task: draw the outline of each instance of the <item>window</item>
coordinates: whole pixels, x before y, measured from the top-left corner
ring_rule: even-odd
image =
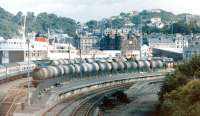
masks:
[[[26,51],[25,56],[28,56],[28,52],[27,53]]]

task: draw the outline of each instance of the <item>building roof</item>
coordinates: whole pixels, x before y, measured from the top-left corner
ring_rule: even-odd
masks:
[[[156,38],[149,38],[149,43],[174,43],[173,39],[171,38],[158,37]]]

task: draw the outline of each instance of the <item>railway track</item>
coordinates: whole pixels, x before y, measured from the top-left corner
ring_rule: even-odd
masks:
[[[3,84],[13,81],[25,78],[27,77],[27,74],[22,74],[20,75],[12,76],[2,80],[0,80],[0,85]]]
[[[117,90],[121,88],[126,88],[130,87],[133,83],[127,83],[125,84],[115,85],[107,87],[102,88],[85,93],[79,94],[75,96],[73,96],[67,99],[61,103],[57,104],[53,107],[44,113],[43,116],[62,116],[65,111],[65,109],[71,106],[73,106],[73,104],[76,104],[76,106],[72,108],[72,109],[69,114],[69,115],[74,116],[75,116],[81,111],[79,107],[83,107],[81,106],[85,104],[90,101],[87,101],[95,97],[96,98],[100,98],[97,96],[105,95],[105,94],[114,90]],[[92,105],[93,104],[89,104],[86,106],[94,106],[88,109],[90,109],[90,111],[86,110],[89,112],[87,113],[90,114],[92,109],[95,105],[97,103],[98,103],[95,99],[96,103]],[[60,106],[61,106],[61,108],[57,108]],[[82,113],[81,116],[84,116]],[[58,110],[60,111],[55,111]]]
[[[92,110],[95,106],[104,96],[103,92],[102,94],[94,96],[89,99],[86,100],[81,103],[79,107],[77,107],[77,109],[70,115],[73,116],[89,116],[90,113],[91,115],[93,111]]]
[[[25,83],[21,83],[20,86],[14,86],[10,88],[9,89],[7,94],[1,102],[0,115],[1,116],[12,116],[12,114],[17,106],[18,99],[19,100],[21,99],[19,98],[26,96],[26,88],[23,87],[27,84]]]
[[[90,96],[86,98],[82,101],[81,102],[73,111],[70,115],[73,116],[90,116],[92,115],[96,105],[98,104],[100,100],[102,100],[105,95],[110,94],[122,88],[126,88],[130,87],[133,83],[128,83],[130,84],[121,84],[119,85],[106,88],[105,88],[99,92],[97,92],[97,93]],[[61,115],[61,112],[60,113]]]
[[[111,89],[111,88],[100,92],[96,94],[94,94],[94,95],[87,98],[80,103],[78,107],[77,106],[73,112],[72,112],[71,116],[92,116],[93,114],[93,110],[94,112],[95,107],[99,102],[99,101],[103,99],[103,98],[106,94],[110,94],[114,92],[114,90],[117,90],[121,88],[127,88],[131,86],[133,84],[122,84],[118,86],[115,86],[117,87]]]

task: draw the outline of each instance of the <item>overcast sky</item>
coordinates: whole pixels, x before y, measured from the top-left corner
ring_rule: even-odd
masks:
[[[12,13],[16,14],[19,11],[25,12],[30,11],[32,11],[36,13],[36,14],[42,12],[54,13],[60,16],[70,17],[71,18],[84,22],[91,19],[99,19],[112,16],[117,15],[121,12],[130,12],[134,10],[140,11],[146,9],[163,9],[165,10],[174,12],[175,14],[180,13],[185,13],[200,14],[200,1],[198,0],[0,0],[0,6]]]

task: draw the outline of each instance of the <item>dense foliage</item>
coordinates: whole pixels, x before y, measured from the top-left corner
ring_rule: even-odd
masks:
[[[142,18],[145,20],[150,19],[156,17],[160,17],[164,23],[172,21],[176,21],[177,20],[177,16],[170,12],[165,12],[167,11],[162,10],[159,12],[149,12],[146,10],[142,11],[139,15],[143,17]]]
[[[41,13],[36,16],[35,16],[33,12],[28,12],[27,15],[27,20],[26,22],[27,26],[27,30],[25,30],[29,32],[43,33],[47,33],[48,31],[48,27],[51,31],[56,32],[63,32],[69,34],[70,36],[74,36],[76,31],[77,25],[75,20],[68,18],[63,17],[59,17],[54,14]],[[24,16],[21,11],[20,13],[19,11],[16,15],[14,15],[8,12],[1,8],[0,9],[0,36],[2,36],[5,38],[10,38],[16,35],[20,35],[19,31],[23,25],[24,20]]]
[[[176,33],[181,33],[185,34],[196,33],[200,33],[199,20],[200,19],[199,16],[193,16],[193,17],[189,22],[188,24],[186,21],[186,16],[191,14],[186,14],[176,15],[170,12],[167,12],[163,10],[160,10],[160,12],[150,12],[146,10],[143,11],[136,15],[132,15],[129,13],[120,13],[120,15],[111,17],[111,18],[104,19],[100,21],[95,21],[93,20],[89,21],[86,23],[90,31],[94,29],[102,28],[112,28],[117,29],[122,28],[126,26],[126,24],[132,23],[134,24],[136,28],[141,28],[141,22],[143,27],[143,29],[142,27],[144,33],[154,33],[152,32],[161,33],[169,33],[167,34]],[[157,17],[161,18],[161,21],[165,24],[164,28],[161,28],[151,27],[146,24],[149,24],[151,20],[149,19]]]
[[[177,66],[175,71],[174,74],[168,75],[162,87],[160,95],[161,107],[161,115],[164,116],[198,116],[198,114],[200,114],[200,69],[200,57],[195,56],[191,61],[188,61],[182,64]]]
[[[172,33],[172,29],[174,34],[175,33],[183,33],[187,34],[192,33],[200,33],[200,26],[199,28],[200,23],[199,18],[200,20],[200,16],[189,15],[193,17],[187,24],[185,18],[188,14],[174,15],[173,13],[160,10],[160,12],[152,12],[145,10],[137,14],[127,13],[120,13],[120,15],[111,17],[112,18],[105,18],[99,21],[93,20],[86,22],[85,25],[89,28],[87,28],[89,32],[94,32],[95,29],[100,29],[102,30],[107,28],[111,28],[118,29],[123,28],[132,23],[134,27],[139,29],[141,26],[141,22],[143,25],[143,32],[146,33],[158,32],[159,33]],[[33,12],[28,12],[27,15],[27,31],[30,32],[34,32],[47,33],[48,29],[48,28],[52,31],[54,32],[63,33],[63,32],[68,34],[71,36],[75,36],[75,33],[78,26],[75,20],[68,18],[63,17],[59,17],[55,14],[41,13],[36,16]],[[23,25],[24,15],[21,11],[14,15],[8,12],[1,8],[0,9],[0,36],[2,36],[5,38],[10,38],[16,35],[20,35],[19,31],[21,26]],[[160,17],[162,21],[165,25],[165,27],[160,29],[155,27],[150,27],[147,25],[150,21],[151,18],[155,18],[156,17]],[[171,25],[173,22],[173,26]]]
[[[200,27],[198,26],[196,21],[191,22],[188,24],[181,21],[178,22],[174,24],[173,25],[173,29],[174,31],[172,32],[177,33],[182,33],[186,34],[195,33],[200,33]]]
[[[17,25],[13,20],[14,15],[13,15],[10,13],[1,8],[0,9],[0,36],[6,37],[10,37],[16,34],[16,31]]]

